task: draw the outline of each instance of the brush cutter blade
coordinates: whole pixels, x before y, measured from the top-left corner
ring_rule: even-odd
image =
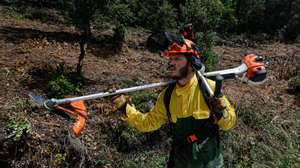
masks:
[[[45,101],[45,98],[43,96],[35,94],[35,93],[31,91],[30,90],[27,94],[34,103],[40,106],[43,106]]]
[[[32,101],[41,107],[44,107],[48,110],[56,110],[63,113],[64,114],[66,114],[72,118],[74,118],[76,121],[73,125],[71,130],[76,137],[80,136],[80,135],[86,124],[87,116],[87,109],[85,103],[82,101],[78,101],[65,104],[61,105],[55,105],[50,107],[52,108],[47,108],[49,106],[45,106],[45,102],[47,102],[43,96],[39,95],[36,94],[30,91],[29,90],[28,95]]]

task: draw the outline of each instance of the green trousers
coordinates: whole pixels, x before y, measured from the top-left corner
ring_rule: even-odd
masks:
[[[173,138],[174,142],[172,146],[172,150],[171,150],[168,164],[168,168],[219,168],[223,166],[223,157],[219,148],[218,133],[212,134],[205,139],[200,140],[191,144],[185,143],[185,138],[188,133],[197,132],[205,134],[209,134],[215,131],[216,133],[219,129],[209,123],[208,120],[197,120],[192,117],[187,117],[189,118],[184,118],[178,119],[176,123],[173,123],[172,128],[173,133],[174,137]]]
[[[196,142],[187,146],[183,147],[173,146],[172,151],[171,150],[168,164],[168,168],[221,168],[223,165],[223,157],[220,151],[217,146],[217,143],[215,139],[209,139],[209,138],[202,142],[203,143],[198,143]]]

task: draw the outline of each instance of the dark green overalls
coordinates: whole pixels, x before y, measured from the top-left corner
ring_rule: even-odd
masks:
[[[170,153],[168,164],[168,168],[218,168],[222,167],[223,163],[223,157],[220,151],[219,144],[219,129],[218,125],[214,124],[212,118],[206,119],[195,119],[191,116],[186,118],[178,118],[176,123],[170,122],[170,129],[173,136],[172,149]],[[171,118],[171,114],[169,108],[171,96],[174,86],[169,86],[166,91],[164,101],[166,108],[169,120],[169,122]]]

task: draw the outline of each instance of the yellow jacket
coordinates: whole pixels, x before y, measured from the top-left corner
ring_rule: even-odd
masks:
[[[176,85],[171,96],[170,107],[171,118],[172,122],[176,123],[177,118],[184,118],[192,116],[196,119],[207,119],[210,115],[210,111],[201,92],[199,88],[198,81],[195,74],[189,83],[182,87],[176,84]],[[136,128],[142,132],[148,132],[156,130],[160,128],[164,124],[168,122],[167,112],[164,103],[164,96],[166,89],[164,89],[159,95],[157,101],[155,105],[151,111],[147,113],[142,113],[137,110],[134,106],[127,104],[126,109],[126,115],[122,115],[122,119],[128,122],[132,126]],[[226,108],[224,111],[224,115],[225,117],[216,122],[222,130],[227,130],[231,128],[235,124],[236,120],[236,116],[234,110],[225,96],[221,98],[223,98],[226,104]],[[215,82],[208,80],[209,85],[211,86],[214,91],[215,88]]]

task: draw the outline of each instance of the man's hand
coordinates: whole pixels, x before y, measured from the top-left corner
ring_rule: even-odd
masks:
[[[126,112],[126,107],[127,103],[130,103],[131,101],[131,97],[123,95],[119,96],[113,97],[113,102],[115,106],[118,110],[122,112]]]
[[[216,97],[212,98],[210,101],[210,105],[212,110],[212,113],[217,120],[218,118],[218,120],[222,118],[224,114],[223,113],[226,108],[226,104],[223,98],[222,97],[220,98],[214,98]]]

